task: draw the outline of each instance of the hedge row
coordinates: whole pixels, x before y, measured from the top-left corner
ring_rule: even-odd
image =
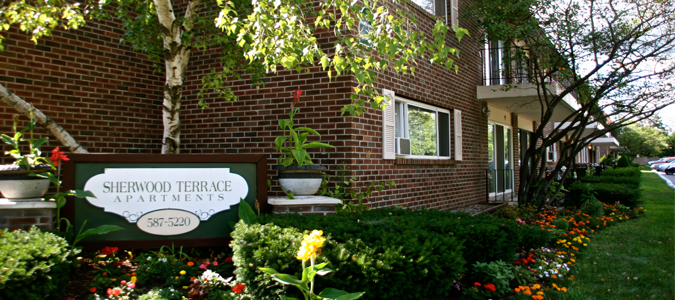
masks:
[[[591,191],[594,197],[600,201],[609,204],[614,204],[619,201],[623,205],[630,207],[635,207],[638,203],[640,196],[639,184],[640,182],[640,168],[628,167],[624,168],[608,169],[603,171],[600,176],[587,176],[580,179],[580,181],[570,186],[566,202],[569,205],[578,207],[588,200],[590,191]]]
[[[295,257],[303,232],[315,229],[323,230],[328,239],[318,262],[330,262],[330,267],[336,271],[317,280],[316,291],[326,287],[332,287],[352,292],[365,291],[364,299],[440,299],[452,293],[457,275],[466,273],[468,267],[476,262],[487,262],[499,260],[510,262],[514,260],[517,247],[533,248],[543,246],[552,240],[553,236],[537,227],[519,226],[515,222],[488,216],[472,217],[466,214],[431,210],[415,211],[399,209],[378,209],[359,214],[344,216],[333,215],[327,216],[271,215],[261,216],[258,224],[247,225],[239,222],[232,234],[237,279],[251,288],[256,299],[279,299],[278,295],[283,292],[290,296],[296,291],[281,286],[259,271],[257,267],[269,267],[284,273],[300,275],[300,263]]]

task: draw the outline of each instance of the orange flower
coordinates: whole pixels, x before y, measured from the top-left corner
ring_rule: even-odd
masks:
[[[191,261],[187,263],[187,267],[188,266],[190,267],[194,265],[194,262]]]
[[[474,285],[476,287],[480,287],[483,285],[481,283],[477,282],[475,282]]]
[[[493,284],[485,284],[484,287],[485,288],[491,291],[491,292],[495,292],[496,290],[495,285]]]
[[[89,291],[92,293],[95,293],[97,289],[96,287],[92,287]]]
[[[57,147],[52,150],[52,154],[50,158],[54,166],[58,166],[61,160],[62,161],[67,161],[71,160],[64,154],[66,153],[62,151],[58,151],[60,150],[59,147]]]
[[[531,297],[536,300],[540,300],[544,299],[544,297],[539,295],[535,295]]]

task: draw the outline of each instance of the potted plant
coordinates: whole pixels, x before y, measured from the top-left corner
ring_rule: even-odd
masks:
[[[49,172],[53,167],[51,161],[41,156],[40,146],[47,142],[48,137],[44,137],[39,139],[34,138],[33,131],[37,123],[33,119],[31,110],[31,119],[27,127],[23,130],[17,131],[18,115],[14,115],[14,136],[9,136],[4,134],[0,135],[3,142],[11,146],[14,149],[4,152],[12,157],[16,160],[13,164],[9,165],[0,166],[0,192],[5,198],[16,199],[39,198],[43,196],[49,187],[50,180],[46,178],[42,178],[34,175],[40,173]],[[28,142],[29,150],[27,154],[22,154],[20,148],[20,143],[24,141]],[[28,139],[23,138],[26,132],[28,132]]]
[[[308,135],[313,134],[319,136],[321,135],[314,130],[307,127],[300,127],[294,128],[294,124],[293,119],[298,110],[295,105],[299,100],[303,90],[295,90],[293,96],[294,97],[289,115],[290,119],[286,120],[279,120],[279,126],[283,131],[283,135],[275,139],[276,150],[280,152],[281,154],[278,160],[279,165],[274,168],[279,172],[279,182],[282,187],[294,195],[301,196],[315,194],[321,185],[323,175],[322,171],[327,170],[324,166],[314,165],[306,148],[334,148],[333,146],[325,143],[317,142],[308,142]]]

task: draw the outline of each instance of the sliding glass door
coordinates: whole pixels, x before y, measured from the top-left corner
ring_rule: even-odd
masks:
[[[513,188],[513,183],[512,138],[512,129],[506,126],[489,122],[488,127],[488,149],[489,189],[489,194],[493,195],[511,191]]]

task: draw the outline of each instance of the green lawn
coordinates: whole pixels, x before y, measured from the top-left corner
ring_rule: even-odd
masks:
[[[578,264],[574,283],[570,286],[569,293],[560,293],[558,299],[675,299],[674,262],[675,258],[674,225],[674,189],[668,187],[659,176],[649,171],[643,171],[641,178],[642,202],[647,211],[645,215],[639,219],[617,224],[593,236],[590,246]]]

